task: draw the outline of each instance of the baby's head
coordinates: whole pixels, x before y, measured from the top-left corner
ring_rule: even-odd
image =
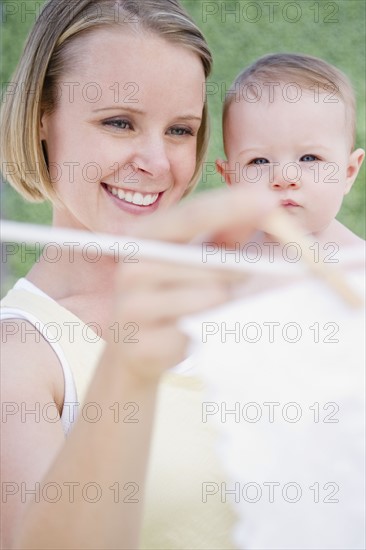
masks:
[[[294,54],[275,54],[263,57],[239,74],[227,94],[224,106],[223,119],[224,147],[227,161],[217,161],[218,170],[229,184],[240,183],[257,187],[260,192],[269,193],[292,214],[296,216],[309,232],[317,233],[329,225],[339,211],[344,195],[349,192],[360,168],[365,153],[360,149],[354,151],[355,131],[355,98],[351,84],[342,72],[322,60],[309,56]]]

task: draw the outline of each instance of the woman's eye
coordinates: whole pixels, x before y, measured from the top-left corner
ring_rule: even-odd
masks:
[[[192,129],[190,128],[178,126],[176,127],[174,127],[170,128],[169,133],[174,136],[182,136],[189,135],[193,136],[194,134]]]
[[[132,128],[130,123],[128,120],[122,119],[115,119],[111,120],[103,121],[103,125],[106,126],[112,127],[118,129],[123,130]]]
[[[300,159],[300,161],[307,162],[313,162],[317,160],[319,160],[317,156],[308,154],[303,156]]]
[[[265,164],[269,163],[268,159],[264,158],[257,158],[253,159],[250,163],[251,164]]]

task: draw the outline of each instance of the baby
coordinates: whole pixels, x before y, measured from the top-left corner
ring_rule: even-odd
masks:
[[[355,98],[350,82],[342,72],[320,59],[304,55],[290,54],[276,54],[263,57],[239,74],[226,96],[223,115],[224,149],[228,161],[218,160],[216,164],[219,171],[229,185],[242,184],[257,188],[265,199],[271,197],[298,221],[308,236],[319,242],[333,242],[340,246],[360,245],[363,241],[335,218],[341,206],[344,195],[350,191],[360,169],[365,153],[362,149],[354,150],[355,130]],[[263,233],[258,239],[269,238]]]

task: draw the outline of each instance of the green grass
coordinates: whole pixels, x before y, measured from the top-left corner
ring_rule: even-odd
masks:
[[[209,81],[212,90],[217,87],[219,91],[209,96],[209,104],[212,121],[212,135],[208,161],[211,165],[217,157],[223,157],[221,130],[221,86],[225,89],[242,69],[257,58],[267,53],[283,51],[305,53],[323,58],[343,70],[350,78],[354,85],[358,98],[357,125],[357,146],[365,148],[365,7],[364,0],[339,0],[334,2],[307,0],[266,2],[245,0],[237,1],[181,0],[205,35],[214,54],[214,71]],[[2,19],[1,32],[2,63],[1,68],[1,84],[9,80],[22,49],[25,38],[34,18],[31,12],[39,10],[43,1],[21,0],[3,0],[0,5],[7,17]],[[352,191],[345,200],[338,218],[360,236],[365,237],[365,165]],[[50,221],[50,206],[27,204],[7,185],[3,192],[2,216],[12,219],[45,223]],[[26,273],[30,266],[15,258],[9,267],[9,278],[5,286],[9,286],[12,280]],[[223,185],[218,175],[212,175],[203,181],[197,190]],[[14,16],[9,13],[16,10]]]

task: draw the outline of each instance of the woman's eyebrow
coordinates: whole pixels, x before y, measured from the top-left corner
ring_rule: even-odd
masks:
[[[188,115],[178,116],[177,119],[182,120],[196,120],[200,122],[202,121],[202,117],[195,115],[194,115],[186,114]]]
[[[142,115],[146,114],[144,110],[133,107],[120,105],[113,105],[115,106],[106,107],[94,110],[91,112],[96,113],[106,111],[119,110],[128,111],[132,113]],[[195,114],[190,114],[189,113],[182,115],[178,115],[176,118],[180,120],[196,120],[200,122],[202,121],[202,117]]]
[[[117,110],[121,110],[133,112],[137,114],[144,114],[146,113],[142,110],[137,108],[125,106],[123,105],[113,105],[115,106],[106,107],[98,109],[91,111],[94,113],[96,113],[104,111]]]

